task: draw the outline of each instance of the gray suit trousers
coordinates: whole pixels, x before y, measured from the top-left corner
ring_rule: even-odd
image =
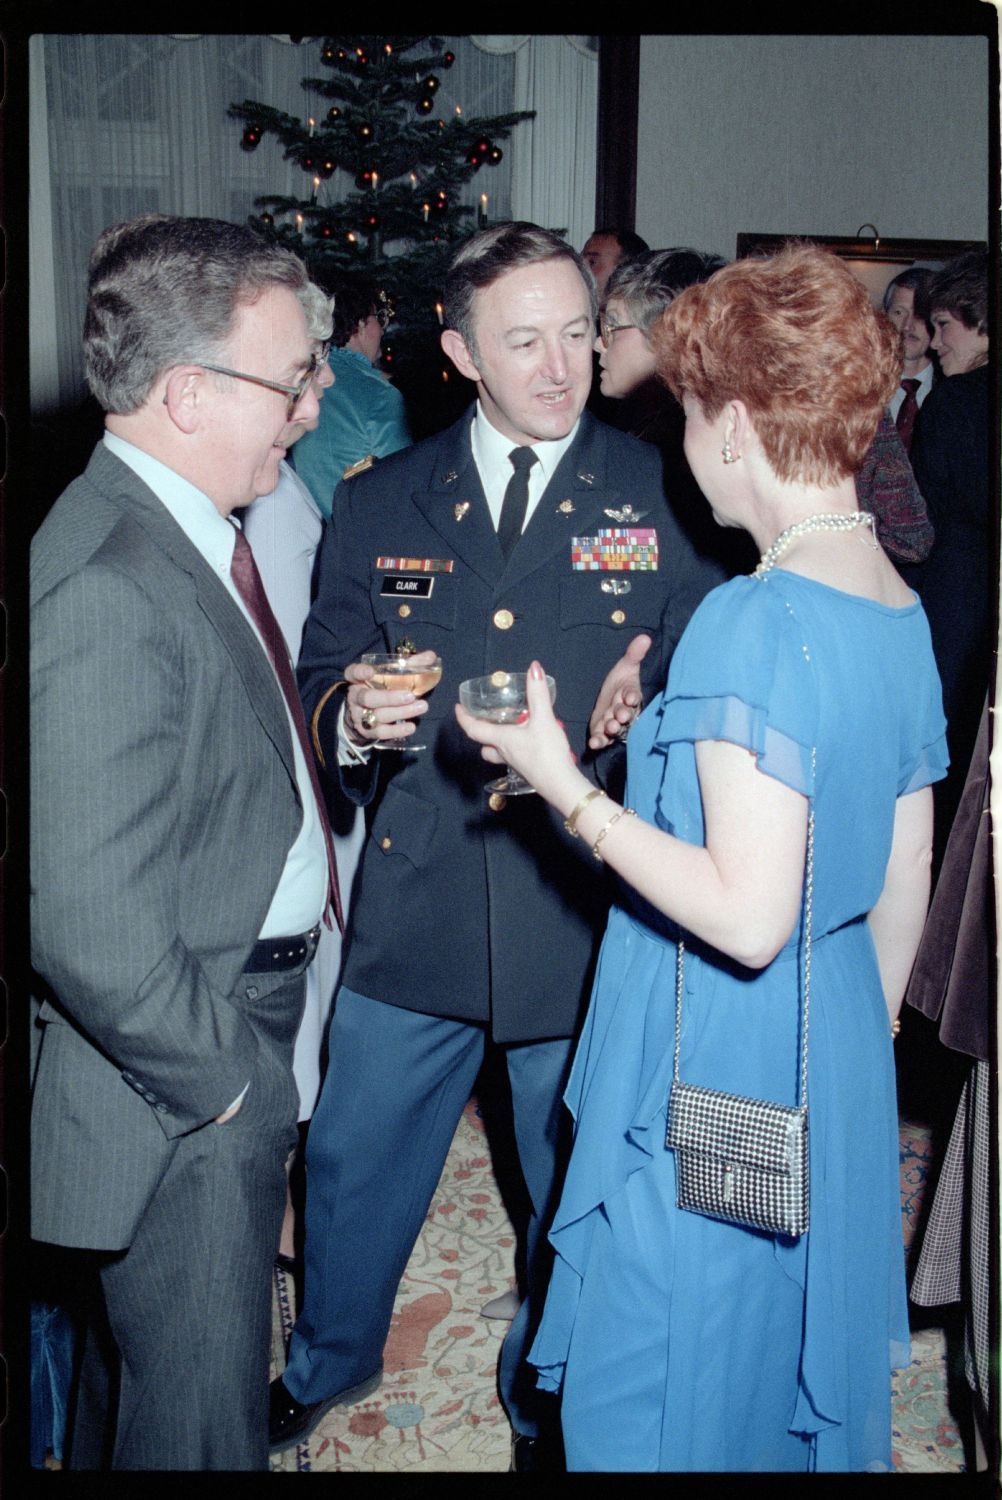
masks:
[[[104,1262],[99,1275],[111,1341],[111,1369],[96,1337],[89,1338],[71,1442],[70,1468],[142,1470],[244,1470],[267,1469],[267,1412],[271,1326],[272,1265],[278,1246],[286,1189],[285,1162],[295,1141],[298,1096],[291,1068],[292,1041],[302,1008],[304,976],[300,972],[244,977],[248,1001],[256,1012],[272,1012],[272,1032],[282,1036],[283,1048],[263,1047],[240,1112],[223,1126],[211,1123],[180,1138],[175,1153],[128,1249]]]

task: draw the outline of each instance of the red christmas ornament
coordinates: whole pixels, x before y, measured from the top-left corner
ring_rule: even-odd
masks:
[[[452,67],[455,61],[455,54],[447,50],[442,59],[442,66],[447,69]]]
[[[301,164],[304,171],[313,171],[315,160],[312,155],[307,155],[302,158]]]
[[[477,143],[475,149],[479,155],[486,157],[491,149],[491,142],[482,137]]]
[[[250,124],[244,130],[241,141],[241,146],[244,151],[249,152],[254,151],[260,142],[262,131],[260,126],[255,124]]]

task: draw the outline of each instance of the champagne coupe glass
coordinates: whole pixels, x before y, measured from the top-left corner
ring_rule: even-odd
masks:
[[[413,665],[412,655],[404,652],[390,653],[366,653],[360,659],[362,664],[374,667],[375,671],[369,681],[373,687],[382,690],[409,690],[420,696],[427,694],[436,686],[442,676],[442,660],[436,656],[430,665],[421,667]],[[412,738],[379,740],[371,742],[371,748],[379,750],[412,751],[421,751],[427,746],[414,743]]]
[[[475,717],[494,723],[516,723],[526,711],[526,674],[496,671],[491,674],[462,682],[459,687],[460,703]],[[490,793],[498,793],[508,796],[534,793],[535,789],[515,770],[508,766],[505,775],[487,784],[485,790]],[[556,684],[553,678],[547,675],[546,680],[551,702],[555,701]]]

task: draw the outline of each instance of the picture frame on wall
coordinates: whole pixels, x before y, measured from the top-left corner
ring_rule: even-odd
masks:
[[[736,242],[736,255],[739,259],[752,255],[773,252],[791,240],[810,242],[829,250],[847,261],[850,268],[867,289],[875,308],[881,308],[887,284],[899,273],[913,266],[922,266],[937,271],[948,261],[965,251],[987,251],[987,242],[978,240],[953,240],[910,238],[860,237],[825,236],[807,233],[781,234],[739,233]]]

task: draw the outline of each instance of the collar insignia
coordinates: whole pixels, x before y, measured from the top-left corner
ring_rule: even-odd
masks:
[[[586,471],[578,471],[577,478],[584,483],[590,486],[594,483],[595,475]]]
[[[458,474],[455,470],[450,470],[442,477],[442,483],[447,484],[452,484],[456,482],[458,478]]]
[[[454,515],[457,522],[460,522],[466,515],[470,508],[470,501],[466,501],[455,504],[454,508]],[[452,478],[457,477],[453,475]]]
[[[558,513],[567,515],[572,513],[575,508],[573,502],[569,499],[564,499],[556,508]]]

